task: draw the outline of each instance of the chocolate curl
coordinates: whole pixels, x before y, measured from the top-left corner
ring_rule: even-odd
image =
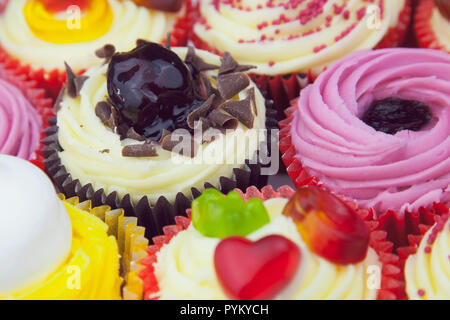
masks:
[[[115,54],[116,50],[115,46],[111,44],[105,44],[103,47],[95,51],[95,53],[98,58],[105,59],[105,60],[104,64],[109,63],[110,60],[114,54]]]
[[[221,75],[229,73],[240,72],[244,72],[257,67],[249,65],[239,65],[233,58],[229,52],[225,52],[221,60],[221,65],[219,71],[219,75]]]
[[[190,133],[186,130],[181,130],[177,129],[172,133],[166,135],[162,140],[161,145],[163,149],[168,151],[175,152],[184,156],[191,157],[191,158],[195,157],[199,147],[198,143],[194,140]]]
[[[64,85],[63,85],[53,105],[53,111],[55,114],[59,111],[61,107],[60,105],[62,101],[66,90],[66,86]]]
[[[213,100],[214,102],[215,95],[213,94],[198,108],[194,110],[188,115],[187,119],[187,123],[189,127],[189,128],[194,129],[195,121],[199,119],[201,117],[206,117],[206,116],[213,105]]]
[[[145,139],[139,134],[133,129],[135,128],[129,128],[126,134],[126,136],[127,138],[139,141],[145,141]]]
[[[70,67],[66,62],[64,62],[66,71],[67,92],[68,94],[71,98],[75,98],[78,96],[81,89],[84,83],[88,78],[87,76],[76,76],[72,69]]]
[[[232,100],[226,102],[219,107],[238,120],[248,128],[250,129],[253,128],[254,121],[254,117],[251,108],[251,103],[252,99],[249,94],[246,99],[238,101]]]
[[[222,98],[226,100],[233,98],[237,94],[244,89],[249,86],[250,80],[248,76],[244,73],[235,73],[220,75],[218,79],[218,85],[217,87]]]
[[[100,101],[102,102],[97,103],[95,110],[96,115],[98,116],[101,121],[111,129],[114,131],[117,126],[118,122],[118,116],[117,112],[114,107],[113,107],[105,101]]]
[[[185,58],[185,63],[189,64],[198,72],[202,72],[202,71],[219,69],[219,66],[206,63],[203,59],[196,55],[195,50],[191,45],[190,47],[189,45],[187,54]]]
[[[145,6],[151,9],[174,13],[179,11],[181,9],[183,2],[182,0],[139,0],[135,1],[137,4]]]
[[[161,137],[159,143],[162,144],[162,142],[166,136],[170,134],[171,132],[165,129],[163,129],[162,132]]]
[[[216,109],[209,114],[208,119],[209,120],[213,122],[217,128],[222,129],[229,129],[234,130],[237,128],[238,124],[238,120],[234,117],[228,114],[226,114]]]
[[[127,157],[153,157],[158,156],[158,154],[155,147],[152,143],[151,141],[146,141],[146,142],[142,144],[132,145],[125,146],[122,150],[122,156]]]
[[[446,18],[449,22],[450,20],[450,1],[448,0],[434,0],[435,4],[438,8],[442,16]]]
[[[209,79],[209,77],[202,73],[201,73],[199,77],[199,88],[198,93],[201,98],[205,99],[215,93],[214,91],[218,91],[213,88]]]
[[[142,39],[137,39],[136,42],[136,47],[142,46],[143,45],[149,43],[149,41]]]

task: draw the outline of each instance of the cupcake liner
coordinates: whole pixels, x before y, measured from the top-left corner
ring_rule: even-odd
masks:
[[[122,289],[122,295],[124,299],[138,299],[142,294],[142,281],[137,281],[137,274],[139,267],[138,261],[146,256],[146,248],[148,245],[148,240],[144,237],[145,228],[137,226],[137,218],[133,217],[125,217],[123,209],[118,209],[112,210],[112,208],[106,205],[98,206],[93,206],[92,201],[88,200],[83,202],[77,197],[66,199],[63,194],[59,194],[60,199],[67,202],[80,209],[94,215],[99,218],[108,225],[108,235],[112,235],[117,239],[120,257],[120,272],[124,282]]]
[[[44,130],[48,127],[48,120],[54,116],[52,108],[52,100],[46,97],[45,91],[41,88],[39,86],[37,82],[29,78],[26,74],[15,68],[16,64],[2,64],[1,47],[0,49],[0,78],[1,78],[17,87],[36,110],[41,117],[42,121],[42,127],[41,138],[42,140],[45,136]],[[42,169],[44,169],[44,158],[42,152],[44,146],[41,142],[39,147],[35,154],[35,158],[30,161]]]
[[[41,68],[36,69],[29,65],[18,60],[10,55],[0,46],[0,67],[9,70],[18,76],[23,76],[29,79],[35,83],[35,87],[45,90],[46,97],[50,98],[54,101],[56,100],[63,84],[66,82],[66,71],[62,69],[45,70]],[[186,0],[186,14],[180,16],[176,22],[170,35],[171,46],[184,46],[187,42],[187,30],[189,30],[190,26],[189,12],[191,11],[191,0]],[[86,70],[83,70],[77,73],[80,75]],[[160,42],[165,44],[165,39]]]
[[[398,256],[393,253],[394,244],[387,240],[387,231],[373,229],[377,224],[373,224],[366,210],[360,210],[353,204],[350,205],[363,217],[370,229],[371,233],[369,245],[376,251],[382,264],[380,287],[377,298],[379,300],[396,300],[401,299],[404,291],[404,282],[402,281],[401,262]],[[190,215],[190,209],[187,210],[187,217],[181,216],[175,218],[175,224],[167,226],[163,228],[164,234],[160,236],[153,238],[153,244],[147,248],[147,252],[148,256],[138,261],[143,267],[138,274],[143,284],[145,300],[154,300],[158,298],[159,287],[154,272],[153,264],[157,261],[157,254],[164,245],[169,243],[171,239],[181,231],[186,230],[189,226],[191,222]],[[295,192],[290,186],[282,186],[275,191],[272,186],[268,185],[260,189],[254,186],[247,188],[244,194],[243,190],[235,189],[245,201],[251,198],[258,198],[264,201],[273,198],[285,198],[289,199]]]
[[[52,179],[57,191],[62,193],[69,197],[78,196],[81,201],[92,200],[93,206],[109,205],[112,209],[123,208],[126,216],[138,217],[138,225],[146,227],[146,238],[151,238],[162,233],[164,226],[174,223],[174,217],[185,215],[186,209],[190,207],[192,200],[202,194],[197,188],[191,188],[191,194],[187,196],[179,192],[173,202],[161,195],[153,206],[145,195],[136,204],[132,203],[130,193],[121,198],[114,192],[107,195],[103,189],[95,190],[91,183],[82,185],[78,179],[73,179],[70,174],[61,163],[58,152],[62,150],[58,141],[56,118],[51,118],[49,122],[50,126],[45,131],[46,137],[41,141],[47,146],[43,149],[44,161],[47,172]],[[243,168],[234,168],[232,178],[220,176],[218,189],[222,192],[226,193],[236,188],[244,189],[251,185],[262,186],[267,185],[268,176],[261,174],[261,168],[271,165],[252,160],[246,160]],[[270,106],[272,102],[269,99],[266,103],[266,129],[275,128],[277,122],[274,118],[274,113]],[[274,143],[269,135],[267,140],[268,150],[271,150],[271,144]],[[217,188],[206,181],[203,188]]]
[[[441,50],[446,51],[445,47],[439,41],[431,25],[431,21],[433,10],[435,7],[433,0],[421,0],[417,6],[415,15],[414,20],[414,27],[417,39],[420,47],[425,48]]]
[[[293,73],[282,75],[278,75],[272,76],[266,75],[250,74],[251,78],[258,86],[260,90],[266,94],[267,98],[274,100],[274,106],[278,113],[277,118],[279,120],[283,119],[283,113],[286,106],[288,106],[290,101],[298,97],[301,90],[316,79],[310,70],[306,73]],[[378,49],[398,46],[402,44],[406,36],[406,32],[410,24],[412,8],[411,4],[411,0],[406,0],[405,5],[399,16],[399,20],[397,25],[389,30],[385,36],[376,47]],[[196,48],[208,51],[216,54],[222,56],[223,53],[214,48],[197,36],[192,29],[189,35],[189,40],[193,43]],[[199,7],[197,3],[196,7],[191,5],[192,13],[190,14],[193,26],[194,22],[199,19]]]
[[[398,22],[396,26],[389,29],[387,33],[384,37],[378,44],[374,49],[379,49],[395,47],[401,46],[404,42],[406,38],[407,34],[408,27],[410,26],[411,20],[411,16],[413,9],[411,0],[405,0],[405,6],[402,10],[399,15]]]

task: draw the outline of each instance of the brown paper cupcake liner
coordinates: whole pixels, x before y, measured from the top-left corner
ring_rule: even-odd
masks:
[[[174,223],[175,216],[184,216],[193,199],[200,195],[201,191],[196,188],[191,188],[191,194],[187,196],[180,192],[176,196],[175,200],[171,202],[164,196],[159,197],[155,204],[151,204],[147,196],[142,197],[137,203],[133,203],[129,193],[120,198],[116,192],[106,194],[104,189],[95,190],[91,183],[83,184],[77,179],[73,179],[71,175],[62,164],[58,154],[62,149],[58,141],[56,117],[49,120],[50,126],[45,132],[47,136],[42,142],[47,146],[43,149],[46,170],[58,191],[68,197],[79,197],[80,201],[91,200],[93,206],[107,205],[114,209],[123,208],[126,216],[137,217],[137,224],[146,228],[146,237],[150,239],[163,233],[163,227]],[[225,193],[237,188],[243,190],[252,185],[261,187],[267,184],[268,175],[261,175],[261,169],[271,164],[261,164],[258,153],[256,159],[246,160],[244,168],[234,168],[232,178],[223,176],[219,178],[219,186],[215,187],[209,182],[204,183],[204,188],[215,188]],[[270,99],[266,103],[266,129],[275,129],[277,121],[273,118],[274,112],[270,107],[271,103]],[[268,150],[271,151],[271,144],[276,142],[269,135],[267,140]]]
[[[373,221],[367,211],[358,209],[355,203],[349,203],[365,221],[371,231],[369,246],[376,251],[382,264],[380,288],[377,297],[378,300],[396,300],[401,299],[404,291],[404,283],[402,280],[401,261],[397,255],[393,252],[394,244],[387,240],[387,232],[375,229]],[[191,222],[190,215],[190,208],[187,211],[187,217],[181,216],[175,218],[175,224],[164,227],[164,234],[160,236],[153,238],[153,244],[147,248],[147,256],[139,261],[142,266],[141,270],[138,274],[143,284],[145,300],[151,300],[158,299],[159,286],[154,272],[154,268],[153,264],[157,261],[157,254],[164,245],[170,242],[172,238],[180,232],[188,228]],[[259,189],[254,186],[249,187],[245,190],[236,190],[242,197],[246,201],[251,198],[258,198],[264,201],[273,198],[289,198],[296,192],[288,186],[283,186],[275,190],[269,185]]]
[[[146,228],[137,226],[137,217],[126,217],[123,209],[113,209],[108,205],[93,206],[91,200],[80,202],[79,196],[66,199],[63,194],[59,194],[60,199],[69,203],[74,206],[95,216],[102,220],[108,227],[108,235],[114,236],[117,240],[120,257],[120,274],[124,282],[122,286],[122,295],[124,299],[136,299],[140,297],[143,291],[142,282],[137,280],[135,273],[142,268],[137,262],[147,255],[146,251],[149,241],[144,235]]]

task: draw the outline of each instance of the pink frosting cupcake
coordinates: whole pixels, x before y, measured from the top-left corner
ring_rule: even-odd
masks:
[[[320,182],[328,189],[355,201],[363,208],[373,208],[378,215],[390,210],[397,211],[399,215],[406,211],[412,211],[422,207],[429,207],[435,202],[448,202],[450,198],[450,95],[448,89],[450,85],[450,55],[438,51],[423,49],[388,49],[382,50],[357,52],[340,61],[319,76],[315,83],[303,90],[299,99],[293,102],[291,109],[287,112],[288,118],[279,124],[282,128],[280,146],[288,172],[297,185]]]

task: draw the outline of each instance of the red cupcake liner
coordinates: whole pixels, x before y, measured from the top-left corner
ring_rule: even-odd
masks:
[[[293,73],[282,75],[264,75],[250,74],[252,79],[266,96],[268,98],[274,100],[274,107],[277,111],[279,120],[283,119],[283,111],[290,101],[298,97],[302,89],[314,81],[316,77],[313,76],[310,69],[306,74],[297,73]],[[397,26],[389,29],[389,31],[376,47],[378,49],[382,48],[395,47],[401,45],[406,37],[406,33],[410,24],[412,11],[411,0],[406,0],[405,6],[399,15],[399,20]],[[193,43],[196,48],[208,51],[221,56],[224,54],[201,39],[194,33],[192,27],[189,36],[189,40]],[[200,19],[199,4],[191,7],[193,10],[189,17],[193,24]]]
[[[377,253],[382,264],[380,290],[379,288],[377,300],[397,300],[403,298],[404,288],[404,283],[402,280],[401,261],[397,255],[393,253],[394,243],[387,241],[387,231],[376,229],[379,225],[374,222],[369,211],[358,209],[355,204],[350,204],[360,215],[365,220],[371,231],[370,241],[369,244]],[[164,245],[169,243],[173,237],[181,231],[186,230],[189,226],[191,222],[190,215],[190,208],[187,212],[188,217],[175,217],[176,224],[164,228],[164,235],[153,238],[153,244],[147,248],[148,257],[141,259],[139,263],[145,267],[138,273],[143,282],[144,294],[144,300],[157,300],[159,289],[158,282],[154,273],[154,268],[153,264],[157,261],[157,254]],[[264,201],[273,198],[289,198],[296,192],[288,186],[283,186],[275,191],[272,186],[269,185],[264,187],[260,190],[253,186],[246,189],[245,193],[238,189],[236,190],[242,197],[246,201],[251,198],[258,198]]]
[[[1,53],[0,54],[0,78],[1,78],[17,87],[23,94],[31,104],[36,109],[42,120],[42,125],[41,140],[46,137],[45,130],[49,127],[48,120],[55,115],[54,114],[52,108],[53,101],[46,97],[46,93],[44,89],[42,89],[36,81],[28,77],[20,68],[16,69],[16,64],[2,64]],[[40,145],[36,153],[36,159],[29,160],[43,170],[44,170],[44,158],[42,151],[44,145],[40,141]]]
[[[17,59],[13,57],[0,46],[0,66],[6,69],[14,70],[16,74],[23,75],[35,82],[36,86],[45,90],[46,97],[50,98],[55,101],[62,87],[66,80],[66,74],[64,69],[55,69],[48,71],[41,68],[40,69],[36,69],[29,65],[21,62]],[[188,31],[190,28],[190,23],[189,14],[192,10],[191,0],[186,0],[186,13],[178,18],[170,35],[171,42],[171,46],[182,46],[186,45],[188,36]],[[160,42],[165,44],[165,38]],[[81,71],[77,74],[81,74],[85,71]]]
[[[395,241],[396,245],[395,251],[399,259],[399,265],[402,271],[400,281],[405,283],[404,272],[405,264],[409,256],[416,253],[425,234],[438,222],[445,223],[450,216],[450,208],[442,204],[435,203],[431,209],[421,208],[413,212],[406,212],[404,216],[400,218],[393,212],[389,212],[377,219],[373,220],[373,230],[384,231],[388,234],[391,241]],[[401,299],[408,299],[406,291],[402,291],[399,295]]]
[[[445,47],[439,41],[431,25],[431,20],[433,12],[435,5],[433,0],[421,0],[418,5],[415,15],[414,20],[414,27],[417,39],[420,47],[425,48],[447,51]]]
[[[390,28],[385,36],[375,48],[375,49],[379,49],[397,47],[402,45],[406,39],[407,31],[410,25],[411,21],[411,16],[413,9],[411,0],[406,0],[404,7],[400,13],[398,18],[398,22],[396,26]]]

